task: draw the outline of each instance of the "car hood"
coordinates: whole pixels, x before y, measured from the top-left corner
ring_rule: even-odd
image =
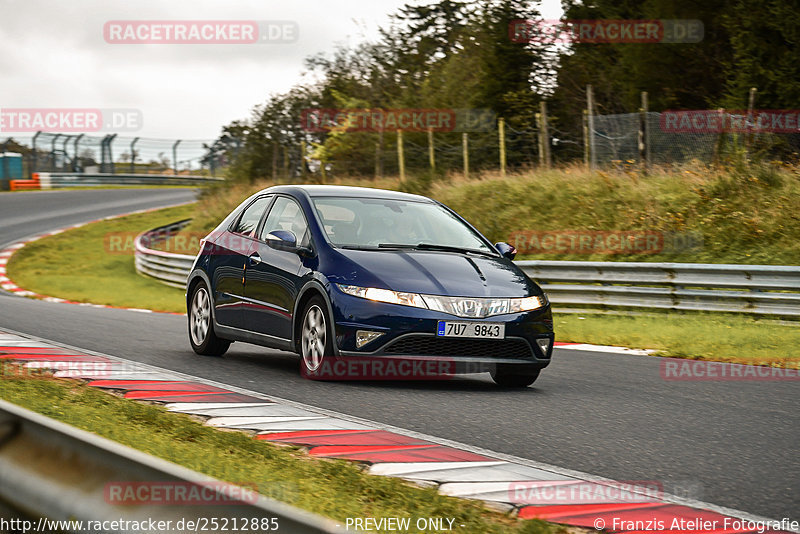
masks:
[[[340,267],[335,274],[328,273],[328,278],[331,282],[366,287],[380,287],[397,291],[437,295],[480,297],[521,297],[533,294],[541,294],[541,290],[517,267],[509,259],[435,251],[406,251],[402,250],[370,251],[336,249],[347,261],[345,266],[338,262]]]

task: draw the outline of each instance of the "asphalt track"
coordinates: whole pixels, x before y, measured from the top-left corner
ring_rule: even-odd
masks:
[[[696,499],[772,518],[800,518],[800,410],[800,381],[663,381],[658,358],[556,349],[553,362],[533,387],[521,391],[496,389],[487,374],[440,382],[357,382],[317,383],[300,378],[296,356],[237,343],[223,359],[197,357],[188,346],[184,317],[34,301],[0,292],[0,330],[4,327],[79,347],[154,365],[387,424],[512,455],[619,480],[658,481],[668,490]],[[193,194],[190,190],[113,190],[0,194],[0,246],[30,235],[105,216],[190,200]]]

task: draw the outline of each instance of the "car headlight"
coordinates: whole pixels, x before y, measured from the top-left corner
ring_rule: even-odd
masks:
[[[547,303],[546,297],[544,295],[540,296],[534,296],[518,299],[509,299],[510,309],[510,313],[515,313],[525,311],[532,311],[544,307]]]
[[[421,295],[415,293],[399,292],[385,289],[375,288],[365,288],[356,286],[337,284],[340,290],[347,294],[375,301],[416,307],[428,309]]]
[[[547,305],[547,300],[544,295],[521,298],[478,298],[425,295],[374,288],[367,288],[356,286],[337,284],[338,288],[346,294],[375,301],[416,307],[438,311],[452,315],[469,318],[483,318],[498,315],[536,310]]]

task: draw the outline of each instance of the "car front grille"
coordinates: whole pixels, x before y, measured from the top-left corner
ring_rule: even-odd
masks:
[[[466,339],[419,335],[408,335],[390,343],[384,351],[385,354],[395,354],[428,356],[457,356],[481,358],[501,358],[526,359],[533,356],[530,346],[525,340],[516,338],[498,340],[488,339]]]

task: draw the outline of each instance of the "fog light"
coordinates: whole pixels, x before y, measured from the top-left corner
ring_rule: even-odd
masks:
[[[547,358],[551,347],[551,340],[548,338],[540,338],[536,340],[536,341],[544,357]]]
[[[365,345],[383,335],[383,333],[379,332],[360,330],[356,331],[356,347],[360,348]]]

